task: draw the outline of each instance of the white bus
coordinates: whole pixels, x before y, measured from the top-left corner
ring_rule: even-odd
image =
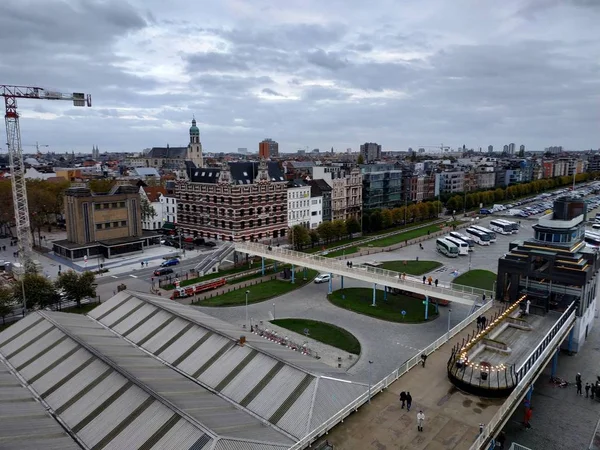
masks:
[[[600,248],[600,234],[592,232],[586,230],[584,239],[587,247],[598,249]]]
[[[514,229],[512,225],[510,222],[499,219],[495,219],[490,222],[490,229],[494,231],[495,232],[500,233],[504,235],[508,235],[513,233]]]
[[[466,228],[466,232],[477,244],[481,245],[486,246],[490,245],[490,238],[489,234],[482,232],[478,230],[473,227]]]
[[[469,244],[459,239],[457,239],[451,236],[446,236],[445,239],[451,243],[458,247],[459,253],[459,255],[468,255],[469,249]]]
[[[437,251],[448,257],[454,258],[459,256],[459,248],[451,242],[446,239],[442,238],[438,238],[436,241],[436,247]]]
[[[474,246],[475,246],[475,242],[472,238],[467,235],[459,233],[459,232],[454,231],[449,233],[450,236],[456,239],[462,240],[463,241],[467,243],[469,247],[469,250],[472,251]]]
[[[484,233],[488,234],[490,238],[489,242],[491,243],[495,243],[496,241],[496,233],[493,231],[483,227],[474,225],[474,226],[470,227],[473,228],[483,233]]]

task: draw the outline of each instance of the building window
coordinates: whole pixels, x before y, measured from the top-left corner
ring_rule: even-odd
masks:
[[[121,221],[121,226],[123,227],[127,226],[127,222],[125,221]]]
[[[102,224],[96,224],[96,230],[101,230],[102,228]]]

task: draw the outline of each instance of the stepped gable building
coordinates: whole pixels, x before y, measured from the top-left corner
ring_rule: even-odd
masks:
[[[496,294],[496,298],[511,302],[524,297],[531,302],[530,308],[534,313],[544,314],[551,310],[562,312],[573,302],[578,302],[577,320],[573,333],[572,348],[576,350],[585,341],[593,323],[600,266],[600,254],[597,249],[586,246],[585,238],[586,205],[583,200],[567,197],[561,197],[554,202],[553,212],[540,218],[537,224],[533,226],[535,236],[531,239],[515,241],[510,244],[508,253],[499,259]]]
[[[178,180],[176,187],[176,194],[178,209],[178,225],[185,235],[227,241],[256,241],[284,237],[287,232],[287,184],[283,171],[277,162],[269,162],[262,160],[258,162],[236,162],[224,163],[221,167],[191,168],[187,171],[187,180]]]

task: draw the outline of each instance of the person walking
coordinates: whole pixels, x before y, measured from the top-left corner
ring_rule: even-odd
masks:
[[[407,391],[406,396],[406,401],[407,411],[411,411],[410,410],[412,403],[412,397],[409,391],[408,393]]]
[[[587,398],[589,397],[590,385],[589,383],[586,383],[585,388],[585,394],[586,392],[585,397]]]
[[[417,419],[418,431],[421,432],[423,431],[423,425],[425,417],[425,416],[422,410],[421,409],[417,415]]]
[[[438,287],[438,281],[439,283],[438,279],[435,279],[435,283],[434,281],[436,287]]]
[[[500,449],[504,449],[505,444],[506,440],[506,435],[504,431],[501,431],[497,438],[496,439],[496,447]]]
[[[582,395],[582,382],[581,375],[579,372],[576,376],[576,382],[577,390],[576,394],[578,395]]]
[[[401,409],[404,409],[406,402],[407,397],[406,392],[402,391],[399,398],[401,402]]]
[[[596,384],[592,383],[592,384],[590,388],[590,397],[593,401],[595,395],[597,394],[597,388]]]
[[[531,428],[530,421],[531,420],[533,407],[531,406],[528,408],[527,408],[525,412],[524,423],[526,429],[530,429]]]
[[[425,275],[423,275],[422,281],[423,279],[423,284],[427,283],[426,282],[426,278],[427,279]]]

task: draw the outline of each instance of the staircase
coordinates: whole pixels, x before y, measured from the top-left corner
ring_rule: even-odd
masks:
[[[228,256],[235,251],[235,247],[230,243],[226,243],[215,251],[209,254],[199,263],[194,268],[197,273],[201,277],[211,272],[214,267],[222,262]]]

